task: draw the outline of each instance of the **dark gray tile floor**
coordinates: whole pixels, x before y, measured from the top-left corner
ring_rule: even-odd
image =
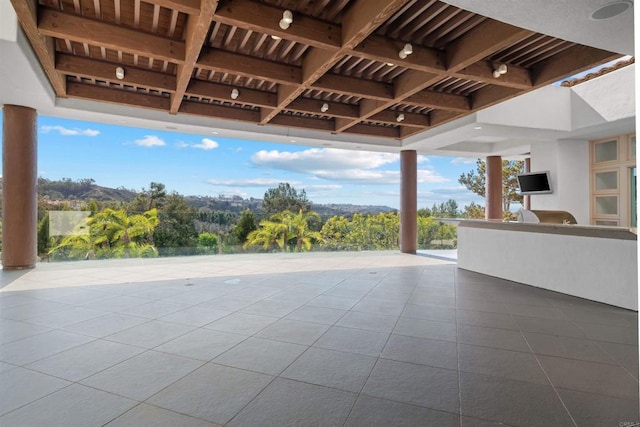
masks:
[[[46,267],[20,276],[21,281],[0,291],[0,424],[4,426],[305,426],[619,426],[626,422],[638,422],[638,344],[637,313],[457,269],[454,263],[384,252],[373,254],[292,254],[188,260],[170,259],[153,267],[161,270],[150,282],[148,266],[113,262]]]

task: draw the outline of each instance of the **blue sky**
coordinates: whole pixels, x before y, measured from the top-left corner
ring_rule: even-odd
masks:
[[[267,189],[277,186],[279,182],[289,182],[298,190],[305,189],[310,200],[317,203],[348,203],[368,205],[385,205],[395,208],[399,206],[399,158],[397,154],[339,150],[224,138],[217,135],[193,135],[125,127],[39,116],[38,121],[38,176],[50,179],[70,178],[74,179],[93,178],[99,186],[123,187],[140,191],[153,181],[165,184],[168,190],[187,195],[216,196],[220,194],[261,198]],[[419,207],[428,207],[452,198],[461,206],[472,202],[483,203],[482,199],[468,191],[457,182],[459,175],[474,168],[475,160],[433,156],[419,156],[418,177]]]

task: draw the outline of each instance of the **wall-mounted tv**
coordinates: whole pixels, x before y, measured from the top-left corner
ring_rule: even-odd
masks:
[[[524,195],[547,194],[552,193],[550,174],[548,170],[541,172],[536,172],[521,174],[517,176],[520,189],[520,194]]]

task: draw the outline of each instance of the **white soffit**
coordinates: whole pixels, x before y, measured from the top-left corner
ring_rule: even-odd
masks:
[[[612,0],[442,0],[447,3],[475,13],[493,18],[513,25],[581,44],[629,55],[634,55],[634,17],[633,8],[616,17],[606,20],[597,21],[590,19],[591,13],[596,9],[612,2]]]

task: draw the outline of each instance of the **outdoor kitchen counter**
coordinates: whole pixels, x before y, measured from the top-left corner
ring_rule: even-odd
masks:
[[[458,223],[458,268],[477,272],[629,309],[638,311],[638,280],[637,235],[635,230],[617,227],[552,224],[540,224],[462,219],[450,221]]]

